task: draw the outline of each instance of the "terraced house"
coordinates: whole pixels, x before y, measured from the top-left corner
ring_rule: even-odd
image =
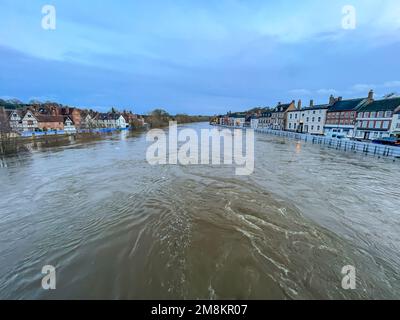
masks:
[[[328,104],[324,105],[315,105],[311,99],[309,107],[303,108],[298,108],[301,106],[301,102],[299,100],[299,106],[296,110],[288,111],[287,116],[286,126],[285,130],[301,133],[307,133],[315,135],[323,135],[324,131],[324,125],[326,120],[326,116],[329,106]]]
[[[400,98],[390,98],[388,99],[376,100],[369,103],[360,108],[357,113],[356,130],[355,139],[371,140],[381,138],[390,137],[391,133],[393,119],[396,112],[400,111]]]
[[[288,112],[296,109],[295,103],[294,99],[291,103],[287,104],[282,104],[279,102],[276,108],[273,110],[271,118],[271,129],[276,130],[285,130],[287,118],[287,114]]]
[[[242,127],[245,125],[246,119],[246,113],[232,113],[228,115],[228,122],[230,126],[237,126]]]
[[[258,128],[264,128],[271,129],[272,125],[272,111],[270,110],[264,110],[261,114],[258,120]]]
[[[363,98],[344,100],[340,97],[336,99],[332,96],[330,98],[330,106],[327,112],[326,118],[326,122],[324,128],[325,135],[332,137],[339,136],[353,138],[354,134],[358,110],[365,105],[373,101],[373,93],[371,90],[367,98]]]
[[[394,113],[392,120],[392,124],[391,128],[390,133],[392,137],[400,138],[400,109],[396,109],[396,110]]]

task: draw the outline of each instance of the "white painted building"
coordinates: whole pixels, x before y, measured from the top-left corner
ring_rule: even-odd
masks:
[[[315,135],[323,135],[324,131],[324,123],[325,125],[327,111],[329,106],[327,105],[321,105],[313,106],[311,101],[311,106],[306,108],[293,110],[287,112],[287,119],[285,127],[285,130],[290,131],[302,133],[307,133]]]
[[[257,129],[259,126],[259,117],[257,116],[252,116],[250,122],[250,127],[253,129]]]
[[[399,110],[395,112],[392,119],[392,123],[390,131],[390,135],[393,136],[399,137],[400,139],[400,110]]]
[[[23,131],[23,121],[22,123],[23,114],[21,110],[6,110],[6,114],[8,118],[9,124],[12,131],[16,131],[18,132]]]
[[[329,105],[319,105],[302,109],[301,116],[303,123],[299,125],[303,128],[301,132],[316,135],[324,135],[324,126],[326,121],[326,117]]]
[[[64,122],[64,131],[65,133],[69,133],[71,134],[76,133],[76,128],[73,122],[69,117],[65,117]]]
[[[285,125],[285,129],[286,131],[301,132],[300,123],[302,122],[302,118],[301,117],[302,112],[303,111],[295,109],[297,110],[292,110],[287,112],[287,120]]]
[[[38,125],[38,121],[36,118],[30,110],[28,110],[25,114],[22,119],[22,127],[23,131],[35,131],[40,128],[39,127]]]
[[[245,114],[237,113],[235,114],[230,114],[228,117],[228,121],[230,126],[243,127],[245,126],[246,119],[246,115]]]
[[[129,126],[125,119],[122,115],[118,115],[120,116],[115,120],[116,128],[124,129],[128,127]]]

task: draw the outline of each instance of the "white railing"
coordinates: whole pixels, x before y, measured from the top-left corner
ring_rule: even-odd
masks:
[[[360,152],[369,155],[386,157],[391,158],[400,158],[400,147],[376,144],[369,142],[364,142],[349,140],[344,140],[322,136],[318,136],[309,134],[300,133],[285,131],[275,130],[263,128],[254,129],[255,132],[267,134],[299,140],[319,145],[346,152]],[[229,126],[224,126],[222,127],[233,128]]]

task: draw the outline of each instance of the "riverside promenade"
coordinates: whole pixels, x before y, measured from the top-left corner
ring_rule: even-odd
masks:
[[[253,129],[256,133],[273,135],[291,139],[299,140],[329,148],[344,152],[362,153],[363,154],[380,158],[385,158],[393,160],[393,161],[400,160],[400,147],[376,144],[369,142],[363,142],[352,140],[345,140],[308,134],[262,128],[256,128],[258,129]],[[240,129],[247,130],[252,128],[235,126],[217,125],[220,127],[235,129]]]

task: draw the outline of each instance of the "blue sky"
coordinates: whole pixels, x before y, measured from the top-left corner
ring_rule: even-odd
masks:
[[[318,103],[326,103],[331,93],[345,97],[366,96],[369,89],[373,88],[378,96],[391,92],[400,92],[400,4],[398,0],[321,0],[285,1],[216,0],[200,1],[181,0],[145,1],[111,0],[0,0],[0,97],[7,98],[16,97],[26,101],[33,99],[57,101],[64,104],[107,110],[112,106],[129,109],[139,113],[146,113],[159,106],[173,113],[214,114],[260,106],[275,106],[277,102],[301,99],[307,102],[312,98]],[[55,5],[57,17],[56,30],[45,30],[41,27],[42,7],[47,4]],[[343,5],[353,5],[356,10],[357,25],[354,30],[342,29]]]

